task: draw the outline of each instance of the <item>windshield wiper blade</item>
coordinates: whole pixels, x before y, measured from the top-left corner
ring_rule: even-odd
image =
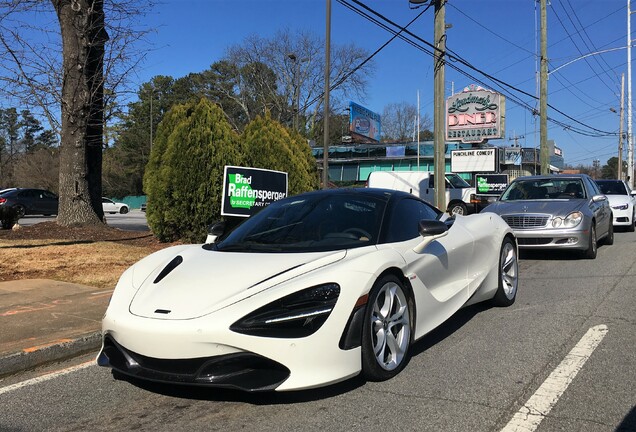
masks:
[[[221,243],[222,244],[217,245],[216,250],[220,251],[243,252],[249,252],[256,251],[260,252],[269,251],[278,251],[283,250],[281,246],[263,243],[250,241],[244,241],[246,242],[237,243],[225,246]]]

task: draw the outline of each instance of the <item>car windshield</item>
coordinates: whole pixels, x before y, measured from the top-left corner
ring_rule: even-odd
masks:
[[[312,252],[338,250],[372,245],[377,243],[380,232],[380,228],[387,201],[377,196],[356,193],[346,194],[337,194],[311,194],[298,197],[292,197],[274,202],[244,222],[217,242],[215,249],[219,251],[244,252]]]
[[[454,188],[468,188],[471,186],[467,182],[456,174],[446,174],[446,178],[449,182]]]
[[[596,181],[602,193],[608,195],[628,195],[627,189],[622,181]]]
[[[586,198],[585,190],[580,178],[566,178],[562,179],[552,178],[549,179],[519,179],[512,182],[501,197],[501,201],[532,200],[559,199],[582,199]]]

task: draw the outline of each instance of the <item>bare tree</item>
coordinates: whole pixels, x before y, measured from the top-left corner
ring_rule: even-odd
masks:
[[[23,187],[43,188],[58,193],[59,176],[57,174],[59,171],[59,159],[58,155],[59,151],[57,148],[40,148],[33,152],[21,155],[16,162],[14,171],[15,175],[15,181]]]
[[[417,109],[415,105],[404,102],[399,103],[392,103],[385,106],[383,110],[382,119],[382,141],[386,142],[390,141],[401,142],[413,140],[417,140]],[[424,114],[420,119],[420,131],[430,130],[432,126],[432,120],[428,114]]]
[[[283,94],[283,98],[271,98],[271,102],[280,104],[271,111],[280,113],[282,123],[291,124],[294,116],[298,114],[300,129],[309,117],[307,113],[320,111],[323,100],[324,82],[324,40],[316,35],[301,31],[294,33],[288,29],[277,32],[270,40],[256,35],[249,36],[240,44],[228,48],[226,56],[229,62],[241,67],[253,64],[264,64],[275,73],[278,79],[275,83],[277,87],[268,89],[273,94]],[[339,84],[330,92],[331,106],[342,104],[345,98],[363,100],[367,84],[367,79],[373,73],[374,67],[370,61],[361,68],[357,67],[369,56],[365,50],[351,44],[331,47],[330,82]],[[247,113],[252,119],[258,113]],[[271,82],[263,81],[263,85],[271,86]]]
[[[102,223],[103,213],[101,206],[101,173],[104,124],[111,115],[103,109],[107,106],[117,110],[117,105],[109,102],[127,89],[130,72],[144,58],[134,53],[135,43],[142,40],[147,32],[139,29],[135,21],[143,9],[153,6],[147,2],[119,0],[96,0],[0,0],[0,94],[17,105],[31,110],[47,120],[53,130],[61,136],[59,185],[60,201],[58,223],[65,225]]]

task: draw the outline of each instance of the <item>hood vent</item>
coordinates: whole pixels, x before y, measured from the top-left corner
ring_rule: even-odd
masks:
[[[183,259],[181,255],[178,255],[162,270],[156,278],[153,283],[156,284],[158,283],[164,278],[179,265],[183,262]]]

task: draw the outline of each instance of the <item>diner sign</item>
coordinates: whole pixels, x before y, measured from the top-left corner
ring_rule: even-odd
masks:
[[[499,139],[505,137],[505,97],[498,93],[472,84],[461,92],[448,97],[446,105],[446,141],[460,141],[464,143],[482,143],[489,139]]]

